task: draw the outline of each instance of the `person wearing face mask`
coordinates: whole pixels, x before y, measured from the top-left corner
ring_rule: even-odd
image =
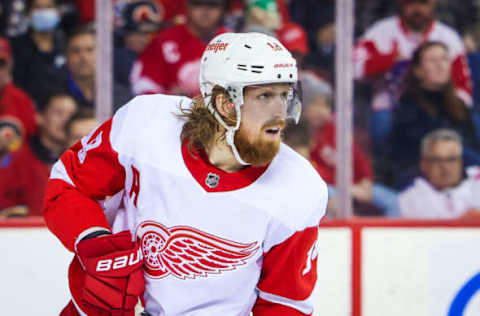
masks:
[[[61,18],[57,5],[57,0],[28,0],[26,3],[26,8],[30,22],[30,26],[27,33],[18,37],[12,38],[12,47],[15,58],[15,63],[13,73],[14,81],[21,87],[37,102],[44,98],[46,91],[51,91],[48,89],[62,78],[62,68],[65,63],[65,35],[59,26]]]

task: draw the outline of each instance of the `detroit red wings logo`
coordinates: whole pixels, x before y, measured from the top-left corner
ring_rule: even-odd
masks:
[[[246,260],[252,257],[258,250],[257,242],[246,244],[232,241],[215,236],[187,226],[177,226],[169,228],[159,223],[149,221],[141,223],[137,229],[137,237],[141,245],[144,258],[144,268],[147,275],[153,278],[163,278],[172,275],[182,280],[200,277],[207,277],[212,274],[219,274],[225,271],[235,270],[237,266],[246,265]]]

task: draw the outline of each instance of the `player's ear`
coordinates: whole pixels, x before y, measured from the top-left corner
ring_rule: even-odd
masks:
[[[225,94],[219,93],[215,98],[215,103],[216,109],[221,115],[225,117],[229,117],[230,115],[234,110],[234,106],[233,102],[230,101]]]

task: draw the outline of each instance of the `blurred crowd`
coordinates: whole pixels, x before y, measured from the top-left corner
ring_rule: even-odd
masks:
[[[480,210],[480,152],[480,0],[449,1],[445,0],[355,0],[354,74],[355,80],[354,106],[353,181],[354,212],[356,216],[380,216],[431,219],[476,218]],[[287,127],[284,141],[311,162],[329,186],[328,218],[336,218],[341,212],[337,207],[335,181],[337,154],[335,142],[335,111],[340,105],[335,102],[335,0],[112,0],[114,8],[113,105],[115,111],[135,95],[151,93],[177,94],[193,97],[199,93],[198,79],[201,55],[207,44],[215,35],[225,32],[261,32],[277,37],[297,60],[303,91],[303,110],[300,125]],[[41,214],[44,190],[52,165],[66,149],[91,132],[99,122],[95,121],[95,14],[95,0],[0,0],[0,218]]]

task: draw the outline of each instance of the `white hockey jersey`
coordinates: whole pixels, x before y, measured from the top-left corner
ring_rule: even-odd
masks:
[[[110,227],[116,232],[129,229],[140,243],[144,257],[146,288],[144,296],[145,310],[153,316],[166,315],[249,315],[252,310],[255,315],[311,315],[313,311],[313,292],[316,281],[316,244],[319,220],[324,216],[327,200],[327,187],[309,162],[282,143],[278,154],[268,167],[260,168],[249,167],[234,173],[227,173],[210,164],[207,157],[199,152],[190,153],[180,139],[183,121],[176,116],[179,106],[186,107],[192,102],[188,98],[160,95],[138,96],[118,111],[116,115],[98,128],[65,153],[53,168],[47,190],[45,214],[47,225],[69,249],[92,227]],[[75,275],[79,268],[75,259],[70,268],[70,286],[73,298],[80,310],[77,297],[81,295]],[[97,203],[108,196],[113,196],[107,203]]]

